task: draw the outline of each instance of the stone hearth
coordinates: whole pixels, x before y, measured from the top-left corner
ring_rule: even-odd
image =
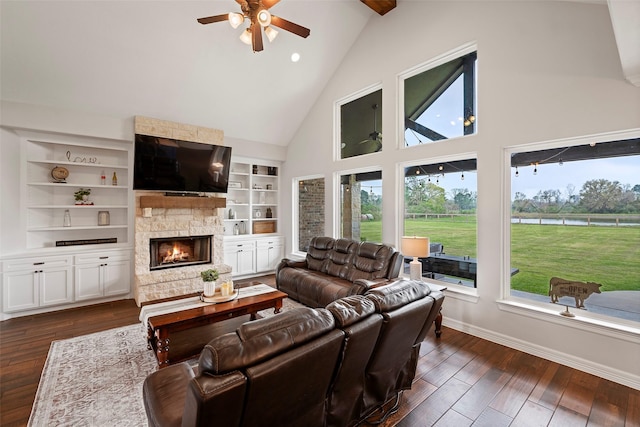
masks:
[[[217,269],[220,274],[220,280],[231,280],[231,267],[224,264],[223,229],[224,199],[209,199],[203,198],[150,196],[149,193],[136,192],[135,245],[134,249],[135,263],[134,297],[139,307],[144,302],[196,293],[202,291],[201,271],[211,268]],[[150,271],[150,239],[158,238],[212,235],[211,263],[160,270]],[[212,207],[202,207],[207,205]]]

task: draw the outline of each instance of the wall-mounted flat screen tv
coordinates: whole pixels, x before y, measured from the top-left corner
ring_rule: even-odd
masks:
[[[231,147],[186,141],[136,134],[135,141],[133,190],[153,190],[169,192],[208,192],[227,193],[231,154]]]

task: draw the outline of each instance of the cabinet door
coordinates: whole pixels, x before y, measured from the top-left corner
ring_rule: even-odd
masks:
[[[38,274],[39,278],[39,288],[40,296],[39,301],[41,306],[45,306],[59,304],[68,303],[73,301],[73,291],[71,276],[71,267],[64,267],[66,268],[44,270]]]
[[[269,238],[271,239],[258,240],[256,253],[257,265],[257,272],[274,271],[278,264],[284,255],[284,246],[281,238]]]
[[[239,275],[255,273],[256,271],[255,265],[254,250],[253,248],[249,249],[242,249],[238,250],[237,258],[238,264],[238,271],[237,271]]]
[[[30,271],[6,272],[3,276],[3,312],[10,312],[35,308],[39,307],[39,294],[38,277],[40,273],[34,270]]]
[[[128,293],[130,290],[130,262],[126,261],[121,262],[110,262],[102,266],[103,272],[103,282],[104,296],[118,295]]]
[[[238,254],[237,250],[233,249],[234,250],[225,250],[224,255],[224,263],[232,267],[232,275],[237,274],[238,270]]]
[[[280,245],[276,245],[269,247],[268,254],[268,270],[275,270],[278,264],[284,257],[284,246]]]
[[[75,267],[75,301],[103,297],[102,274],[102,268],[101,264],[88,264]]]

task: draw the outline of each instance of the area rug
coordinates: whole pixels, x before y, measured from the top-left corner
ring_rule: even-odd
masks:
[[[142,398],[142,384],[147,375],[156,370],[157,364],[153,352],[147,349],[146,334],[140,324],[132,325],[64,340],[53,341],[42,373],[28,425],[36,427],[45,426],[147,426],[147,421]],[[304,306],[287,298],[283,302],[283,311]],[[269,309],[258,312],[259,317],[269,317],[274,315],[274,309]]]
[[[146,338],[139,323],[88,335],[52,342],[36,395],[28,426],[146,426],[147,422],[142,397],[142,384],[147,375],[156,370],[157,363],[152,352],[147,349]]]

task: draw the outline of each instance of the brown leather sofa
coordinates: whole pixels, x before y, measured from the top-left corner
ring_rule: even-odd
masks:
[[[143,398],[150,426],[353,426],[368,418],[382,418],[396,410],[402,391],[410,388],[415,375],[420,346],[441,307],[444,297],[442,293],[431,290],[421,282],[401,280],[371,290],[365,295],[349,296],[336,300],[325,308],[300,308],[262,319],[245,323],[234,332],[215,338],[206,345],[201,354],[195,371],[185,362],[149,374],[143,385]]]
[[[396,249],[388,245],[369,242],[359,242],[347,239],[335,239],[328,237],[313,237],[310,242],[305,260],[295,261],[286,258],[281,261],[276,269],[276,285],[278,289],[288,294],[289,298],[296,300],[310,307],[322,307],[344,296],[363,294],[373,287],[390,282],[398,277],[402,269],[403,257]]]

